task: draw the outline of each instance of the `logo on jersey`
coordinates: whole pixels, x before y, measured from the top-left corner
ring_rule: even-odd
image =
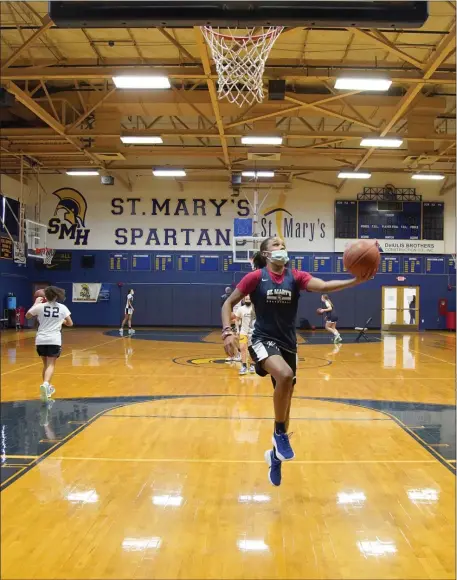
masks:
[[[290,304],[292,300],[292,293],[290,290],[282,289],[271,289],[267,291],[267,298],[266,296],[267,303],[284,304]]]
[[[87,202],[83,195],[78,191],[72,188],[67,187],[56,190],[53,194],[59,199],[54,212],[54,216],[48,221],[48,234],[58,235],[58,239],[69,239],[74,241],[74,245],[87,246],[90,230],[86,226]]]

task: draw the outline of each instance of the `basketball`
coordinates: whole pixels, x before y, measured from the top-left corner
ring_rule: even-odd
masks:
[[[376,271],[379,266],[381,258],[377,242],[374,240],[358,240],[345,249],[343,259],[344,267],[356,277],[364,277],[367,273]]]
[[[42,298],[44,302],[46,300],[45,295],[45,293],[43,289],[39,289],[34,293],[34,297],[35,301],[37,298]]]
[[[322,308],[318,308],[317,310],[317,314],[320,315],[322,315],[324,312]]]

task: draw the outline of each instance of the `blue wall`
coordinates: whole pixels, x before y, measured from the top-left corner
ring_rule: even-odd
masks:
[[[179,272],[175,270],[168,272],[114,272],[109,270],[109,251],[91,251],[96,256],[95,269],[81,269],[80,257],[88,251],[73,251],[72,271],[58,271],[37,269],[33,260],[29,261],[27,269],[21,269],[9,261],[0,260],[0,297],[3,301],[7,292],[14,292],[18,298],[18,305],[29,306],[31,299],[32,282],[49,282],[63,287],[67,293],[67,303],[71,310],[76,324],[98,326],[118,326],[123,314],[128,287],[135,288],[135,326],[148,325],[177,326],[220,326],[220,297],[223,293],[225,286],[237,283],[246,272]],[[439,298],[448,298],[449,309],[455,311],[455,291],[448,291],[449,276],[445,275],[407,275],[404,283],[396,281],[396,274],[378,274],[375,279],[361,286],[338,293],[333,296],[339,317],[339,326],[349,328],[362,324],[368,317],[373,317],[373,326],[380,326],[382,285],[397,285],[420,286],[420,318],[425,320],[420,329],[443,329],[446,322],[438,317],[437,308]],[[109,285],[111,293],[110,301],[93,304],[71,303],[72,282],[101,282]],[[320,304],[319,295],[304,293],[300,301],[298,319],[307,318],[312,326],[322,327],[322,318],[315,313]],[[325,280],[348,277],[343,274],[320,274],[321,278]],[[124,283],[123,287],[118,287],[118,283]]]
[[[11,260],[0,259],[0,298],[1,314],[6,306],[5,302],[7,294],[11,292],[17,297],[17,306],[30,306],[32,298],[32,287],[30,279],[30,275],[31,269],[27,267],[21,267],[17,265]]]

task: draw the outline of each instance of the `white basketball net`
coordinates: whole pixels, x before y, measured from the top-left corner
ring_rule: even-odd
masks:
[[[36,250],[37,254],[38,255],[42,258],[45,265],[50,265],[54,256],[55,252],[55,250],[50,248],[41,248]]]
[[[205,26],[201,30],[211,50],[218,76],[218,99],[225,98],[241,107],[244,103],[250,105],[256,101],[260,103],[264,99],[263,82],[263,77],[266,61],[275,42],[283,30],[283,27],[265,27],[255,28],[249,31],[243,36],[237,36],[229,30],[223,34],[211,27]]]

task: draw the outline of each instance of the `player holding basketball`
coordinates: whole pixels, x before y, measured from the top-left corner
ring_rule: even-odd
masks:
[[[247,363],[248,353],[248,346],[251,346],[251,341],[254,323],[255,323],[255,315],[250,296],[246,295],[244,300],[244,304],[238,308],[236,313],[237,321],[239,324],[239,339],[241,359],[241,368],[239,374],[244,375],[248,373]],[[255,368],[251,361],[249,372],[251,373],[255,373]]]
[[[322,303],[323,301],[324,307],[317,310],[319,314],[325,314],[325,326],[326,330],[330,332],[334,337],[334,343],[342,342],[342,338],[336,328],[336,324],[338,320],[338,317],[336,311],[332,302],[327,294],[322,294],[321,299]]]
[[[60,357],[62,340],[61,331],[62,325],[73,326],[73,322],[71,318],[69,309],[62,303],[65,299],[65,291],[59,287],[49,286],[44,291],[45,298],[38,296],[34,304],[26,314],[27,320],[37,316],[39,324],[35,342],[38,355],[42,358],[43,364],[43,382],[40,388],[40,397],[43,402],[48,402],[55,391],[54,387],[50,383],[55,370],[56,360]]]
[[[254,361],[257,374],[264,377],[270,373],[274,388],[274,409],[275,419],[273,435],[273,449],[265,452],[265,459],[269,467],[269,481],[277,487],[281,482],[281,462],[294,459],[294,455],[287,432],[288,428],[292,395],[296,379],[297,354],[296,319],[300,290],[306,290],[312,292],[334,292],[354,286],[370,279],[375,272],[370,270],[361,277],[345,280],[325,281],[315,278],[308,273],[295,270],[285,267],[289,260],[284,242],[279,237],[271,237],[264,240],[254,258],[255,270],[244,277],[222,307],[222,337],[226,354],[233,356],[237,348],[237,339],[230,326],[232,307],[245,296],[250,295],[256,314],[256,319],[252,339],[252,346],[248,349]]]
[[[127,321],[128,324],[128,334],[131,335],[136,332],[132,329],[132,318],[134,310],[133,304],[134,294],[134,290],[130,289],[127,297],[125,309],[125,314],[119,330],[119,334],[123,337],[124,330],[124,326]]]

